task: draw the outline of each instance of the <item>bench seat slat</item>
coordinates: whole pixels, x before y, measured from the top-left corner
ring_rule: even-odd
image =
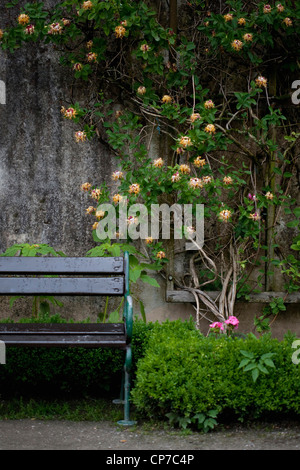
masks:
[[[107,334],[111,335],[116,334],[123,334],[125,329],[124,323],[88,323],[83,324],[77,323],[0,323],[0,336],[3,334],[38,334],[42,333],[53,334],[87,334],[91,333],[95,335],[100,335]]]
[[[13,278],[0,278],[0,295],[74,295],[78,296],[91,295],[124,295],[124,277],[120,276],[119,277],[85,278],[23,278],[19,277]]]
[[[0,335],[0,339],[5,342],[5,346],[31,346],[36,347],[40,346],[49,347],[80,347],[87,348],[85,347],[102,348],[108,347],[110,348],[125,349],[127,344],[125,335],[94,335],[90,334],[86,335],[79,335],[73,334],[63,338],[59,335],[45,335],[42,334],[38,335]]]
[[[126,340],[125,327],[124,323],[92,324],[85,324],[86,329],[84,332],[81,324],[34,324],[36,323],[24,324],[0,324],[0,340],[5,342],[6,346],[36,346],[59,347],[75,346],[78,347],[110,347],[122,349],[126,348]]]
[[[120,257],[106,257],[102,258],[84,257],[15,257],[0,257],[0,274],[10,273],[19,274],[25,274],[29,273],[36,274],[116,274],[124,273],[124,258]]]

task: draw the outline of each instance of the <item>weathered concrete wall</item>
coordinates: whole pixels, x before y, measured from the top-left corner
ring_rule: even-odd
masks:
[[[34,46],[24,48],[12,55],[1,53],[0,70],[0,78],[6,82],[6,105],[0,105],[0,202],[1,206],[0,221],[1,227],[0,250],[4,250],[10,245],[17,242],[47,243],[70,254],[76,255],[83,254],[93,245],[90,226],[85,211],[87,200],[80,190],[80,185],[86,181],[101,181],[108,178],[112,171],[111,159],[105,147],[100,147],[96,141],[78,145],[74,139],[75,125],[69,124],[61,117],[60,108],[64,92],[69,82],[66,72],[59,65],[55,59],[56,54],[48,48],[39,47],[37,51]]]
[[[82,256],[95,245],[92,237],[91,218],[84,213],[89,201],[79,188],[83,182],[100,183],[104,180],[109,181],[112,171],[112,160],[106,148],[101,146],[96,140],[79,145],[74,139],[75,125],[63,120],[60,110],[63,100],[67,94],[73,79],[59,63],[57,53],[49,46],[27,45],[13,54],[0,51],[0,79],[6,83],[6,105],[0,103],[0,253],[14,243],[47,243],[71,256]],[[85,311],[81,302],[70,301],[70,314]],[[0,6],[1,27],[5,25],[5,6]],[[18,317],[29,310],[20,307],[15,314]],[[10,311],[6,308],[2,308],[2,317]],[[3,298],[2,305],[8,305]],[[57,3],[52,0],[49,4]]]

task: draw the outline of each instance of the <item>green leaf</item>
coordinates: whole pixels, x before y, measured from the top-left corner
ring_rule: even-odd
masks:
[[[268,366],[274,368],[275,368],[275,366],[272,360],[270,359],[264,359],[264,363]]]
[[[22,251],[22,256],[27,257],[34,257],[36,255],[37,251],[36,249],[29,246],[26,246]]]
[[[266,374],[267,374],[269,373],[267,369],[260,363],[259,362],[258,366],[257,366],[260,371]]]
[[[255,358],[254,357],[254,354],[252,352],[244,350],[240,350],[240,351],[242,354],[243,355],[248,358],[251,359]]]
[[[130,279],[133,283],[136,283],[139,278],[140,278],[142,270],[139,266],[130,269],[129,275]]]
[[[179,426],[183,428],[184,429],[186,429],[189,423],[190,425],[191,421],[191,418],[187,417],[178,417],[178,420]]]
[[[142,301],[140,300],[139,299],[140,310],[143,321],[146,323],[146,314],[144,305]]]
[[[111,312],[108,318],[108,322],[111,323],[116,323],[120,322],[120,316],[118,310],[114,310],[116,311]]]
[[[207,414],[212,418],[216,418],[218,414],[218,410],[209,410]]]
[[[261,356],[261,359],[265,361],[265,359],[268,359],[274,356],[276,354],[274,353],[269,352],[271,353],[266,353]]]
[[[296,207],[298,208],[295,208],[293,212],[295,213],[293,214],[297,217],[300,217],[300,207]]]
[[[117,244],[113,244],[111,248],[111,252],[112,256],[117,257],[119,257],[121,252],[120,246]]]
[[[296,227],[299,225],[299,220],[296,219],[287,223],[287,227],[291,228]]]
[[[5,8],[11,8],[15,6],[19,3],[19,0],[11,0],[11,2],[5,4]]]
[[[204,432],[206,432],[210,429],[212,429],[218,424],[216,420],[212,418],[209,418],[205,420],[204,425]]]
[[[146,274],[141,274],[140,279],[144,282],[150,284],[152,286],[157,287],[159,288],[160,286],[157,281],[153,278]]]
[[[248,364],[244,369],[245,372],[251,370],[255,369],[256,367],[257,369],[257,364],[252,362],[253,363]]]
[[[293,244],[291,245],[291,249],[296,250],[294,251],[299,251],[300,249],[300,244],[298,241],[297,244]]]
[[[195,49],[195,44],[192,42],[191,42],[187,44],[186,49],[187,51]]]
[[[252,370],[252,378],[255,383],[259,375],[259,371],[258,368],[256,368]]]
[[[193,420],[198,421],[199,424],[201,424],[205,421],[206,417],[205,414],[201,413],[197,413],[197,414],[193,416]]]
[[[21,246],[17,245],[15,245],[13,246],[8,248],[5,252],[0,255],[3,256],[15,256],[15,255],[19,250],[20,252]]]
[[[239,365],[238,369],[239,368],[241,368],[245,366],[249,363],[250,359],[246,358],[244,359],[243,359]]]

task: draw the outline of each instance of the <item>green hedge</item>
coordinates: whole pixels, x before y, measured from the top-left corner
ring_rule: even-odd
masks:
[[[205,337],[195,330],[190,322],[175,321],[165,323],[153,329],[143,358],[139,359],[134,390],[132,392],[132,400],[138,412],[148,417],[162,418],[166,417],[185,426],[198,420],[201,424],[211,416],[230,416],[240,419],[261,417],[267,413],[293,413],[300,414],[300,365],[292,363],[292,354],[296,351],[291,347],[295,338],[289,335],[282,342],[267,335],[257,338],[251,334],[243,338],[222,336],[218,338],[213,336]]]

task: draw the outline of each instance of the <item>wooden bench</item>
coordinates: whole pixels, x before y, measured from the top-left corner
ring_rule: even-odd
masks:
[[[0,257],[0,295],[21,296],[37,295],[76,296],[97,296],[101,295],[116,296],[124,296],[123,323],[72,323],[0,323],[0,338],[6,346],[63,347],[103,348],[117,348],[125,351],[125,357],[120,400],[114,400],[124,403],[124,419],[117,423],[124,425],[131,425],[135,422],[130,420],[130,371],[132,364],[131,344],[133,323],[133,307],[129,289],[129,256],[126,252],[124,257],[82,258],[55,257],[51,258],[35,257]]]

